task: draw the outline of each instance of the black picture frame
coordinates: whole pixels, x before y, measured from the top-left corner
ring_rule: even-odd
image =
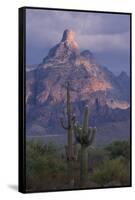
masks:
[[[99,11],[87,10],[82,10],[66,9],[52,8],[32,7],[23,7],[19,8],[19,75],[18,73],[19,79],[19,92],[18,90],[19,98],[18,96],[19,102],[19,175],[18,173],[19,181],[18,179],[19,184],[18,188],[19,192],[24,193],[46,192],[66,191],[77,190],[97,189],[114,188],[127,187],[131,187],[132,185],[132,13],[120,12]],[[35,9],[46,10],[50,11],[54,10],[62,12],[64,11],[68,12],[69,11],[79,12],[98,13],[117,14],[122,15],[120,14],[129,15],[130,17],[130,184],[126,186],[112,186],[98,187],[70,189],[51,190],[41,191],[43,190],[33,191],[28,191],[26,188],[26,106],[25,102],[26,90],[26,70],[25,72],[26,66],[26,10],[28,10],[29,9]]]

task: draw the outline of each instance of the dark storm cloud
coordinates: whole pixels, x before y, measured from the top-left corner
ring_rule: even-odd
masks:
[[[58,11],[36,10],[27,9],[26,25],[27,37],[26,36],[27,46],[27,63],[37,63],[41,62],[43,58],[47,53],[49,49],[61,40],[63,31],[68,28],[73,30],[77,41],[79,45],[81,50],[84,49],[89,49],[97,55],[101,63],[105,65],[106,64],[108,65],[109,63],[107,58],[109,57],[110,63],[111,68],[118,66],[123,67],[127,72],[128,64],[128,59],[125,63],[125,58],[129,56],[129,47],[130,49],[129,41],[130,37],[129,33],[130,29],[130,19],[129,15],[110,14],[96,13],[90,13]],[[116,58],[114,62],[114,54],[114,52],[116,54]],[[112,57],[111,59],[111,54],[113,55]],[[120,56],[118,59],[118,54]]]

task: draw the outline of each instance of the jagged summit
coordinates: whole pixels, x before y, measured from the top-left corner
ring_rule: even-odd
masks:
[[[72,30],[66,29],[63,33],[61,41],[56,45],[52,48],[50,50],[48,54],[43,60],[42,67],[45,68],[53,66],[54,67],[61,66],[69,66],[73,65],[75,66],[79,66],[81,65],[85,67],[89,70],[93,65],[94,64],[96,64],[96,61],[94,57],[92,52],[88,50],[83,50],[85,51],[80,52],[79,47],[75,39],[74,34]]]
[[[74,38],[74,34],[72,30],[70,30],[66,29],[63,34],[63,36],[61,42],[67,42],[70,46],[71,48],[76,49],[77,49],[78,51],[79,47],[77,43]]]
[[[79,56],[80,50],[79,52],[79,47],[76,41],[75,42],[73,31],[66,29],[63,34],[62,39],[59,43],[52,48],[50,50],[47,56],[43,60],[43,64],[47,64],[43,66],[45,67],[52,66],[55,62],[55,66],[57,64],[64,64],[73,60],[78,54]]]
[[[66,40],[71,41],[75,40],[74,39],[73,31],[66,29],[63,34],[62,40],[60,41],[64,42]]]
[[[71,30],[68,29],[64,30],[61,41],[52,48],[50,50],[47,56],[43,59],[43,63],[40,65],[44,68],[51,67],[51,66],[55,67],[60,66],[69,66],[73,65],[76,66],[81,65],[89,69],[95,64],[96,64],[96,61],[92,52],[88,50],[83,50],[85,51],[80,52],[79,46],[76,41],[74,36],[74,32]]]

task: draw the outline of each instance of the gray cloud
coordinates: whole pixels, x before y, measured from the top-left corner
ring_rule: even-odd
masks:
[[[129,43],[130,37],[130,19],[129,15],[119,14],[90,13],[84,12],[76,12],[56,11],[52,11],[33,9],[28,9],[26,16],[26,27],[27,33],[26,37],[27,53],[27,62],[32,63],[32,61],[36,60],[32,55],[36,56],[38,61],[44,53],[45,55],[49,49],[61,40],[62,34],[65,29],[71,29],[75,32],[75,37],[81,49],[89,49],[96,53],[104,53],[113,51],[122,52],[129,54],[130,42]]]

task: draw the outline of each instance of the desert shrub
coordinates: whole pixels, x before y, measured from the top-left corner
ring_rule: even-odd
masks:
[[[67,168],[67,162],[65,156],[65,151],[58,150],[62,147],[52,143],[45,144],[42,140],[35,140],[31,140],[27,141],[26,148],[26,165],[27,187],[28,190],[39,191],[37,190],[63,189],[68,188],[67,181],[68,177]],[[111,144],[106,146],[107,147],[89,149],[88,155],[89,175],[87,187],[91,187],[120,186],[129,185],[130,181],[130,146],[128,142],[124,141],[118,141]],[[79,182],[79,177],[80,165],[77,160],[75,167],[75,183],[78,188]],[[78,157],[79,158],[80,154]]]
[[[39,155],[43,155],[45,153],[50,153],[52,154],[56,152],[57,148],[57,146],[55,144],[51,143],[51,142],[47,144],[43,142],[43,141],[39,139],[37,140],[38,139],[35,139],[27,141],[26,146],[27,153],[29,153],[30,150]]]
[[[91,178],[92,181],[97,184],[97,186],[103,187],[104,186],[120,186],[129,185],[130,181],[130,168],[129,163],[125,164],[125,160],[121,157],[119,158],[118,158],[110,160],[106,160],[103,164],[103,165],[94,169]]]
[[[116,141],[111,144],[105,147],[105,149],[108,153],[111,159],[113,159],[117,158],[121,156],[125,158],[126,160],[130,160],[130,143],[127,141]]]
[[[26,169],[27,183],[27,187],[30,191],[30,189],[35,190],[42,189],[49,189],[55,187],[57,187],[57,183],[59,185],[58,181],[60,182],[58,179],[58,175],[64,179],[67,165],[66,166],[66,161],[61,158],[61,154],[57,152],[57,148],[54,144],[50,143],[51,144],[45,144],[44,142],[40,141],[28,141],[26,147]],[[63,181],[62,179],[61,182]]]
[[[89,151],[88,156],[88,160],[89,170],[92,170],[96,167],[102,165],[104,161],[108,158],[107,154],[105,150],[101,148],[96,148],[92,149],[92,147]]]

